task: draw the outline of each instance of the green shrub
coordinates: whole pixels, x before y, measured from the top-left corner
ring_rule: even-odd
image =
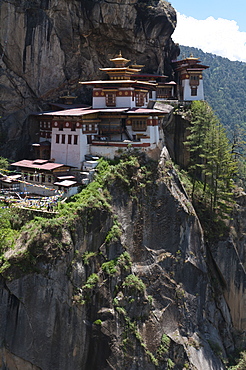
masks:
[[[157,351],[158,356],[160,357],[167,354],[169,351],[171,341],[169,337],[165,334],[162,335],[162,336],[160,345]]]
[[[126,316],[126,311],[123,307],[117,306],[116,309],[116,311],[120,314],[124,316]]]
[[[132,264],[131,259],[131,257],[129,253],[128,252],[124,252],[118,257],[117,261],[117,265],[122,269],[126,270],[130,269]]]
[[[96,252],[88,251],[87,251],[83,254],[82,258],[84,265],[88,265],[89,264],[89,260],[96,255]]]
[[[116,274],[117,270],[116,263],[117,265],[117,260],[115,259],[113,260],[111,260],[103,263],[101,267],[102,267],[103,272],[105,272],[107,274],[112,276],[112,275]]]
[[[123,252],[119,257],[109,261],[103,263],[101,267],[102,267],[103,272],[109,275],[113,275],[117,273],[120,269],[126,270],[130,269],[131,265],[131,258],[128,252]]]
[[[14,211],[13,210],[1,208],[2,205],[4,208],[4,204],[0,204],[0,256],[7,249],[12,247],[19,234],[19,230],[14,230],[11,223],[12,220],[14,215]]]
[[[244,351],[240,353],[240,358],[237,365],[233,366],[231,366],[227,369],[230,370],[245,370],[246,368],[246,351]]]
[[[126,277],[124,282],[123,283],[123,288],[129,289],[130,293],[144,293],[145,289],[146,289],[145,285],[142,280],[135,275],[131,274]]]
[[[167,369],[169,370],[170,368],[170,370],[174,368],[175,364],[169,357],[167,360]]]
[[[152,305],[153,303],[153,296],[149,295],[148,295],[147,299],[148,299],[149,304]]]
[[[94,273],[90,275],[87,280],[84,286],[83,285],[83,289],[91,290],[95,288],[99,280],[99,276],[96,274]]]
[[[102,320],[98,319],[94,321],[94,324],[97,325],[101,326],[102,324]]]
[[[120,238],[121,234],[121,231],[119,226],[116,220],[114,224],[112,227],[109,231],[105,239],[105,243],[108,244],[111,242],[115,242],[116,241]]]

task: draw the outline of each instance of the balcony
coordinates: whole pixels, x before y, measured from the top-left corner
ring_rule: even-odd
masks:
[[[110,123],[106,124],[100,124],[98,127],[99,132],[103,135],[112,134],[118,134],[122,133],[123,130],[121,125],[119,124],[113,124]]]

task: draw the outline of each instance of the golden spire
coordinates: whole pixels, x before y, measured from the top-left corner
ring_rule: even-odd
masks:
[[[114,63],[116,67],[125,67],[126,65],[130,60],[123,58],[122,55],[121,50],[118,55],[119,56],[114,57],[116,58],[110,59],[110,61],[114,62]]]

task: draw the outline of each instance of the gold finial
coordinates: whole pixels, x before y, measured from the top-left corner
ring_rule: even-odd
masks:
[[[110,61],[114,62],[117,67],[125,67],[126,63],[127,63],[131,60],[125,59],[127,58],[122,57],[121,50],[118,55],[115,58],[111,59],[110,60]]]

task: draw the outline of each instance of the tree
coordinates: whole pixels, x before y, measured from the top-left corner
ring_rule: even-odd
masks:
[[[231,148],[228,139],[226,135],[225,130],[213,112],[210,106],[205,101],[193,101],[191,107],[191,121],[190,134],[187,138],[186,144],[189,148],[191,160],[190,159],[189,171],[192,177],[193,184],[192,193],[192,198],[197,197],[197,193],[196,184],[202,184],[202,192],[203,202],[210,207],[210,211],[214,213],[216,212],[222,214],[228,212],[228,206],[232,200],[232,191],[233,183],[232,179],[235,174],[236,170],[235,162],[232,156]]]
[[[9,163],[7,159],[3,157],[0,157],[0,172],[3,171],[1,172],[5,172],[7,169],[9,165]]]
[[[234,160],[237,165],[237,172],[235,178],[236,183],[240,186],[243,186],[244,190],[246,187],[246,124],[242,125],[243,126],[236,125],[232,135],[231,149],[231,153]]]
[[[189,147],[190,154],[190,158],[189,171],[192,176],[192,182],[193,186],[192,191],[192,199],[194,196],[197,181],[202,180],[202,165],[204,162],[204,152],[205,148],[204,145],[206,138],[207,133],[211,124],[212,118],[206,102],[194,101],[191,106],[191,124],[189,128],[190,133],[187,138],[187,142],[184,143]]]

